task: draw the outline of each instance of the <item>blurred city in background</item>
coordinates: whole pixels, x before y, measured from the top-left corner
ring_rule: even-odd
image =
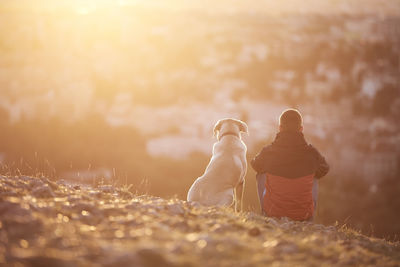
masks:
[[[45,1],[3,0],[0,4],[0,153],[1,173],[7,175],[45,175],[51,178],[90,184],[96,182],[132,184],[137,193],[185,199],[187,190],[195,179],[202,174],[209,160],[213,142],[212,129],[218,118],[233,117],[246,121],[251,134],[242,136],[248,147],[248,161],[273,139],[278,129],[278,115],[288,107],[298,108],[303,114],[306,139],[320,150],[331,166],[331,172],[320,181],[320,189],[317,222],[327,224],[347,224],[368,234],[395,239],[399,239],[400,181],[400,2],[396,0],[307,1],[186,1],[182,0],[152,1],[128,0]],[[245,191],[245,206],[247,211],[259,212],[254,172],[249,166]]]

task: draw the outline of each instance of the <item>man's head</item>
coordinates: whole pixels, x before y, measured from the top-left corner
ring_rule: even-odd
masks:
[[[295,109],[287,109],[281,113],[279,120],[279,130],[281,131],[302,132],[303,128],[302,123],[302,117],[299,111]]]

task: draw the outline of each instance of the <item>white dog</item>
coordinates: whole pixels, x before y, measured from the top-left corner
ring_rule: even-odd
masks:
[[[247,150],[246,146],[241,139],[241,132],[248,133],[248,127],[243,121],[230,118],[218,120],[214,127],[214,136],[216,136],[218,141],[214,143],[212,155],[211,159],[203,175],[195,180],[188,192],[187,201],[194,201],[207,206],[215,205],[220,206],[230,206],[235,202],[235,211],[242,210],[243,191],[247,167],[246,154]]]

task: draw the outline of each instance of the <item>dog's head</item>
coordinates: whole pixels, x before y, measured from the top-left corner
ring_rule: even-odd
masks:
[[[219,136],[220,136],[226,133],[237,133],[240,138],[240,133],[243,132],[248,133],[248,129],[247,124],[240,120],[235,119],[231,118],[226,118],[218,121],[217,122],[214,127],[213,131],[215,137],[216,135],[219,140]]]

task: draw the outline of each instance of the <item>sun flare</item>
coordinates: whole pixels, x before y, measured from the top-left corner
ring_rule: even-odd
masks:
[[[196,252],[207,251],[214,242],[202,236],[201,231],[226,232],[223,225],[213,225],[208,229],[202,224],[189,225],[182,219],[199,209],[172,200],[160,209],[150,206],[160,202],[156,198],[149,200],[146,213],[137,215],[136,210],[146,198],[133,202],[133,195],[152,195],[167,198],[185,199],[191,184],[204,173],[210,161],[213,145],[221,136],[213,136],[213,126],[222,118],[234,118],[246,124],[250,135],[239,135],[247,148],[247,161],[255,157],[264,145],[273,142],[280,130],[278,120],[282,111],[292,107],[303,114],[302,134],[321,151],[333,168],[321,183],[317,211],[318,223],[331,224],[336,221],[353,226],[365,233],[394,239],[399,232],[398,196],[400,160],[400,90],[399,71],[400,9],[399,0],[372,0],[281,0],[202,0],[0,0],[0,210],[10,210],[18,209],[15,220],[42,227],[26,208],[32,204],[49,217],[56,237],[52,241],[18,236],[10,249],[0,242],[0,266],[4,259],[2,251],[24,255],[23,251],[37,244],[59,244],[64,232],[76,231],[69,242],[76,242],[76,236],[101,234],[123,244],[125,239],[146,240],[158,235],[160,229],[147,227],[160,211],[172,214],[161,228],[183,227],[176,237],[194,245]],[[244,237],[263,249],[303,252],[299,247],[275,238],[261,242],[260,235],[276,226],[271,220],[268,229],[247,225],[247,219],[229,229],[240,230]],[[256,171],[249,167],[237,192],[243,192],[243,210],[251,212],[260,212],[256,183]],[[117,224],[129,204],[131,217],[126,216],[126,224],[137,226],[143,223],[144,228],[96,226],[90,219],[101,221],[100,214],[112,224]],[[314,239],[305,237],[300,246],[325,241],[318,236]],[[9,226],[0,215],[0,240],[5,241],[2,231]],[[77,201],[93,199],[93,204],[76,208]],[[315,226],[318,231],[327,231],[336,238],[334,229]],[[345,240],[340,245],[346,252],[353,245]],[[177,252],[185,249],[168,244],[167,249]],[[320,260],[324,253],[312,255]],[[367,264],[377,265],[373,257]],[[308,227],[308,221],[298,227]],[[108,208],[101,212],[95,207]],[[356,240],[369,245],[365,239]],[[122,185],[117,191],[114,184]]]

